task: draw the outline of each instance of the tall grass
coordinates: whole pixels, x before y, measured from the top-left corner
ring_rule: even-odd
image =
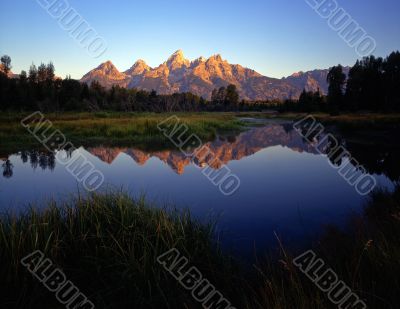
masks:
[[[341,229],[331,226],[326,227],[325,231],[312,248],[318,257],[322,258],[328,267],[333,269],[337,274],[358,296],[366,302],[368,308],[398,308],[400,301],[400,205],[400,189],[398,186],[393,193],[385,191],[376,191],[371,196],[362,215],[349,218],[348,229]],[[266,308],[337,308],[328,299],[305,275],[299,273],[292,264],[293,259],[297,254],[289,253],[281,246],[280,253],[281,258],[276,264],[276,258],[267,255],[257,267],[260,281],[255,280],[255,299],[260,299],[259,303]]]
[[[69,114],[50,114],[45,116],[54,124],[54,129],[58,129],[67,137],[68,141],[74,143],[78,147],[82,145],[87,146],[95,144],[103,144],[112,146],[117,143],[127,146],[145,146],[148,148],[158,148],[173,147],[173,145],[156,126],[173,114],[156,114],[146,113],[142,114],[130,113],[108,113],[104,112],[92,114],[85,113]],[[220,132],[229,131],[238,131],[243,129],[244,125],[235,118],[234,114],[226,113],[217,114],[205,113],[178,113],[177,115],[182,122],[188,126],[189,130],[188,135],[194,133],[204,142],[211,140]],[[25,114],[8,114],[0,116],[0,148],[18,151],[23,146],[38,146],[36,139],[20,124],[20,120],[24,118]]]
[[[53,295],[46,293],[45,288],[39,286],[19,261],[34,250],[40,250],[56,264],[63,268],[68,278],[76,285],[100,308],[125,308],[129,305],[135,308],[144,308],[173,307],[192,303],[192,299],[180,290],[177,284],[156,262],[157,256],[175,247],[196,265],[210,272],[210,278],[215,277],[210,271],[223,272],[225,262],[212,240],[213,225],[201,225],[187,213],[153,208],[142,199],[136,200],[123,193],[111,193],[103,195],[94,194],[84,199],[78,197],[65,204],[59,205],[54,202],[42,211],[32,208],[24,214],[17,216],[2,216],[0,226],[0,279],[8,286],[2,286],[0,308],[49,308],[57,304]]]
[[[239,267],[226,253],[221,253],[216,242],[212,224],[202,224],[190,216],[189,212],[180,212],[170,208],[155,208],[143,199],[135,199],[121,192],[102,194],[93,194],[85,198],[77,197],[61,205],[53,202],[41,211],[33,208],[21,215],[1,215],[0,220],[0,308],[60,308],[53,295],[34,279],[20,263],[22,257],[39,249],[58,266],[62,268],[69,279],[100,308],[200,308],[199,304],[156,262],[157,256],[174,247],[179,249],[228,300],[237,308],[266,308],[283,309],[336,308],[322,292],[292,264],[293,258],[301,252],[293,252],[278,240],[277,250],[270,250],[250,268]],[[345,231],[330,226],[319,241],[311,248],[327,263],[350,288],[366,302],[369,308],[397,308],[400,301],[400,212],[400,188],[393,193],[377,192],[372,195],[363,216],[354,217]]]

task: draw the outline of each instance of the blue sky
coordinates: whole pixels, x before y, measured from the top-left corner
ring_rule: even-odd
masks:
[[[35,0],[0,0],[3,15],[0,21],[0,54],[9,54],[12,59],[13,71],[18,73],[23,69],[27,70],[30,64],[53,61],[55,65],[57,75],[63,77],[69,74],[74,78],[80,78],[85,73],[106,60],[110,60],[122,71],[126,70],[139,58],[144,59],[150,66],[156,66],[166,60],[168,56],[178,49],[183,49],[187,58],[194,59],[202,55],[206,57],[219,53],[231,63],[238,63],[268,76],[280,78],[301,70],[305,71],[317,68],[327,68],[335,64],[352,65],[358,57],[354,49],[350,47],[327,25],[327,21],[323,19],[312,10],[304,0],[251,0],[243,1],[209,0],[197,1],[169,0],[138,1],[126,0],[115,1],[97,0],[68,0],[69,4],[79,12],[108,43],[108,48],[105,54],[96,59],[91,58],[85,50],[79,46]],[[400,49],[400,2],[396,0],[367,1],[363,0],[337,1],[377,42],[376,55],[385,56],[392,51]]]

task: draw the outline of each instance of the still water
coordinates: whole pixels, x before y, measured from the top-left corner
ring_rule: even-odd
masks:
[[[72,153],[72,157],[82,154],[105,176],[105,182],[101,189],[122,188],[134,195],[144,194],[159,207],[172,203],[178,208],[189,208],[198,219],[206,221],[210,218],[217,218],[217,227],[223,246],[248,257],[255,251],[277,245],[274,232],[287,244],[296,246],[314,239],[326,225],[344,226],[350,215],[361,211],[366,198],[359,195],[354,188],[347,183],[329,163],[327,157],[319,154],[293,129],[291,124],[277,122],[254,128],[235,136],[219,137],[207,145],[223,164],[239,177],[241,184],[239,190],[231,196],[224,196],[201,171],[209,165],[216,170],[222,167],[208,162],[194,162],[178,151],[171,150],[148,152],[134,148],[82,147]],[[0,211],[22,211],[31,204],[39,205],[44,201],[52,199],[62,200],[82,189],[73,176],[61,165],[57,163],[56,156],[66,155],[60,152],[51,154],[31,150],[3,156],[0,161],[4,176],[0,176]],[[357,158],[376,179],[380,187],[392,189],[398,176],[385,169],[385,154],[353,150]]]

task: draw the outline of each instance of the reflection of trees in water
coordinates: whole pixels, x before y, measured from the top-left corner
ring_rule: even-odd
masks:
[[[386,144],[374,145],[355,142],[349,142],[342,138],[338,138],[339,144],[343,145],[344,147],[359,164],[364,167],[369,174],[386,175],[392,182],[398,182],[400,179],[400,165],[398,159],[400,155],[400,149],[397,145],[391,144]],[[337,166],[341,165],[342,161],[333,162],[335,158],[334,155],[331,161]],[[328,149],[327,153],[329,153],[333,149]]]
[[[320,143],[325,138],[323,146],[322,144],[323,149],[323,153],[329,155],[329,159],[332,164],[333,165],[339,167],[342,163],[344,158],[343,155],[347,150],[345,145],[345,141],[340,137],[336,136],[334,139],[331,135],[326,135],[320,137],[318,141]]]
[[[351,156],[353,158],[362,166],[364,167],[369,174],[385,175],[393,182],[400,182],[400,166],[398,158],[400,157],[400,149],[397,145],[389,144],[371,145],[354,142],[349,142],[344,138],[336,134],[335,137],[340,145],[344,147],[343,150],[347,150]],[[341,151],[336,151],[329,159],[333,165],[340,166],[342,163],[342,158],[340,158]],[[336,147],[336,143],[332,138],[332,141],[329,137],[327,143],[325,143],[324,153],[327,154],[331,153]],[[319,143],[325,136],[321,136],[318,140]]]
[[[366,145],[355,143],[348,143],[347,147],[349,151],[360,163],[362,165],[366,168],[369,173],[379,174],[383,174],[387,176],[391,181],[396,182],[400,182],[400,163],[399,165],[400,150],[398,146],[389,145],[383,146],[384,145],[376,146]]]
[[[331,133],[336,137],[333,138],[325,133],[318,135],[320,130],[316,129],[310,132],[309,133],[309,128],[302,128],[301,135],[305,136],[310,133],[308,136],[309,140],[313,140],[313,145],[323,152],[322,153],[329,155],[329,159],[332,164],[338,167],[342,164],[344,158],[350,156],[363,167],[364,167],[369,174],[385,175],[393,182],[398,183],[400,180],[400,165],[398,159],[400,155],[400,147],[392,141],[397,140],[394,138],[385,143],[380,140],[376,140],[376,137],[372,137],[368,140],[362,140],[358,141],[350,138],[344,132],[338,133]],[[304,144],[309,142],[303,137]],[[349,155],[343,155],[347,151]],[[343,148],[339,148],[341,145]],[[395,135],[391,132],[390,134]]]
[[[24,151],[20,153],[20,155],[22,162],[26,163],[29,157],[29,160],[30,164],[33,169],[35,169],[39,166],[44,170],[48,169],[53,170],[54,170],[55,166],[55,153],[53,152],[49,152],[47,153],[43,152],[39,152],[35,150],[32,151]]]
[[[29,158],[31,166],[34,169],[36,169],[38,165],[38,153],[35,151],[30,151],[29,154]]]
[[[337,143],[350,153],[352,157],[356,160],[366,169],[369,174],[385,174],[392,182],[400,182],[400,163],[398,159],[400,156],[400,148],[394,141],[385,143],[380,142],[378,146],[374,145],[375,137],[371,137],[368,144],[364,142],[356,142],[343,133],[332,132],[336,139],[326,139],[329,135],[324,134],[316,137],[315,133],[309,137],[315,140],[311,143],[314,147],[325,138],[325,142],[320,148],[326,154],[333,152],[333,156],[330,159],[331,163],[337,166],[342,165],[341,152],[340,150],[335,151]],[[254,130],[254,134],[249,134],[253,131],[245,132],[243,138],[239,135],[229,135],[219,136],[219,139],[212,148],[215,153],[219,153],[219,148],[222,155],[231,154],[232,158],[227,158],[227,160],[240,159],[244,156],[248,156],[261,148],[269,147],[271,145],[279,144],[280,138],[282,143],[290,144],[292,142],[290,134],[293,130],[292,124],[283,124],[282,126],[287,136],[281,137],[280,133],[274,139],[268,140],[269,136],[275,137],[273,129],[270,133],[269,127],[266,127]],[[35,150],[30,151],[21,151],[19,154],[22,162],[30,164],[33,169],[36,169],[39,165],[42,170],[54,170],[56,165],[55,152],[42,152]],[[13,176],[13,167],[10,161],[6,160],[2,165],[3,171],[3,176],[8,178]],[[184,164],[186,157],[182,158],[180,162],[180,156],[174,155],[164,159],[168,162],[172,162],[171,167],[176,168],[180,163]],[[60,153],[64,160],[71,158],[76,149],[72,147]],[[297,142],[293,142],[293,149],[300,147],[305,151],[310,151],[311,147],[299,146]],[[142,158],[155,154],[138,151]],[[304,145],[311,145],[308,141],[303,138]],[[225,142],[229,144],[224,151],[225,143],[220,142]],[[298,137],[297,133],[293,132],[293,136]],[[306,134],[307,130],[303,132]]]
[[[25,163],[28,161],[29,155],[28,151],[22,151],[20,155],[22,162]]]
[[[45,153],[41,153],[39,156],[39,166],[43,169],[41,170],[46,170],[47,168],[51,170],[54,170],[55,166],[55,156],[53,152],[46,154]]]
[[[6,178],[11,178],[13,174],[13,164],[8,159],[2,164],[3,172],[3,176]]]
[[[49,152],[47,153],[43,152],[39,152],[35,150],[30,151],[21,151],[19,154],[21,160],[24,164],[29,161],[32,168],[35,169],[39,166],[44,170],[48,169],[52,171],[54,170],[56,163],[55,152]],[[3,171],[3,177],[9,178],[13,176],[13,166],[8,158],[2,165]]]

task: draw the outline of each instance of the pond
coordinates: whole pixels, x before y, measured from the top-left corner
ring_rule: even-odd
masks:
[[[217,163],[210,161],[201,162],[188,158],[178,150],[148,151],[123,147],[82,147],[70,154],[72,157],[82,154],[105,176],[105,182],[100,189],[121,188],[135,196],[143,194],[159,207],[172,204],[179,209],[188,208],[194,216],[203,221],[217,219],[217,228],[222,245],[246,257],[252,256],[254,252],[277,245],[276,234],[287,245],[302,246],[315,239],[325,225],[345,226],[350,215],[361,212],[366,197],[358,194],[354,187],[347,183],[330,164],[327,157],[318,153],[313,145],[304,140],[289,122],[277,121],[263,124],[236,135],[221,136],[207,145],[218,159]],[[37,204],[52,199],[60,200],[84,190],[63,165],[57,163],[57,156],[65,156],[65,152],[44,153],[36,150],[26,150],[12,154],[2,155],[0,161],[4,173],[0,180],[0,211],[22,211],[31,204]],[[397,163],[396,156],[381,149],[374,151],[355,148],[349,150],[376,180],[379,186],[392,190],[399,176],[392,165]],[[226,165],[240,180],[240,186],[234,194],[226,196],[202,173],[210,165],[215,171]]]

